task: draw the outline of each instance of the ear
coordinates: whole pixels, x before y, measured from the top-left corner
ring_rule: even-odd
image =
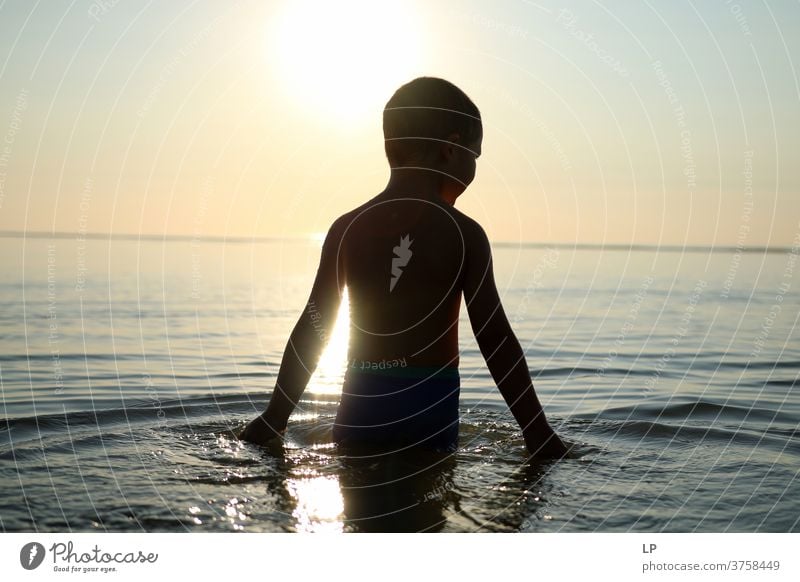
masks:
[[[454,132],[449,134],[441,144],[441,150],[442,156],[446,159],[452,158],[456,151],[458,147],[457,143],[459,142],[460,138],[460,133]]]

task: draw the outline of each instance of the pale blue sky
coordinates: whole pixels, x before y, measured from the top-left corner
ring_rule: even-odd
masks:
[[[279,2],[122,2],[0,2],[0,229],[143,233],[285,236],[325,231],[331,219],[378,192],[388,178],[380,131],[380,108],[397,84],[421,74],[443,76],[461,86],[482,109],[486,138],[476,180],[456,205],[483,223],[493,240],[598,243],[790,245],[800,231],[800,173],[796,161],[800,143],[800,2],[527,2],[345,3],[337,16],[308,5],[292,9]]]

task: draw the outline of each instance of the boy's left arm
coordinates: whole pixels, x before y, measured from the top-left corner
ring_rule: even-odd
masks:
[[[341,252],[342,230],[337,219],[332,225],[323,244],[319,268],[308,301],[287,342],[273,392],[266,410],[244,428],[238,436],[242,440],[263,444],[285,432],[289,417],[296,406],[314,371],[336,321],[344,283]]]

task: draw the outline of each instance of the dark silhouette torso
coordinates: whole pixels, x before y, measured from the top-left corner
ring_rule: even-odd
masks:
[[[462,214],[442,201],[419,198],[386,198],[378,196],[343,216],[343,232],[339,258],[348,290],[351,319],[349,358],[353,361],[403,360],[406,366],[458,366],[458,320],[465,265],[466,244]]]

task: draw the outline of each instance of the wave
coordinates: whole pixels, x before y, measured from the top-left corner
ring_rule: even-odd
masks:
[[[723,360],[715,364],[715,368],[726,369],[770,370],[777,369],[777,370],[790,369],[796,371],[800,370],[800,360],[754,360],[745,359],[740,361],[729,361]]]
[[[776,410],[751,406],[743,406],[727,403],[723,404],[707,401],[699,401],[671,403],[666,405],[655,403],[647,403],[611,408],[590,417],[623,419],[659,419],[697,421],[714,421],[719,420],[727,422],[738,421],[753,421],[751,422],[797,424],[796,415]]]
[[[764,383],[765,386],[779,386],[794,387],[800,385],[800,378],[794,378],[796,379],[776,380],[770,380]]]
[[[584,422],[584,431],[597,432],[635,438],[641,441],[648,439],[667,439],[686,443],[715,442],[719,444],[735,444],[748,447],[765,446],[784,452],[800,453],[800,430],[797,426],[796,415],[778,410],[704,401],[669,403],[647,403],[606,409],[598,413],[575,415],[574,420]]]
[[[147,423],[168,425],[189,420],[196,417],[224,414],[241,414],[263,410],[267,398],[261,394],[256,397],[251,397],[246,394],[204,396],[174,400],[164,400],[157,403],[136,404],[123,407],[78,411],[0,419],[0,436],[4,433],[13,433],[16,437],[32,433],[39,435],[67,430],[77,430],[88,427],[112,427],[120,424]]]
[[[148,403],[103,409],[34,415],[0,420],[0,459],[17,461],[28,456],[41,455],[44,449],[71,451],[135,441],[145,444],[162,439],[177,439],[184,435],[223,435],[228,439],[250,417],[263,410],[267,400],[266,395],[260,392],[255,394],[210,395]],[[565,439],[605,442],[609,436],[636,439],[637,445],[655,440],[670,439],[677,447],[684,443],[702,443],[735,444],[748,447],[767,446],[774,451],[800,453],[800,433],[794,413],[755,406],[699,400],[676,402],[648,402],[610,408],[595,413],[569,414],[561,418],[551,415],[551,421]],[[462,443],[489,436],[493,442],[517,442],[520,438],[518,428],[505,407],[473,406],[462,408]],[[300,448],[330,441],[329,430],[336,410],[337,398],[326,400],[302,400],[300,405],[308,415],[295,417],[290,426],[294,441]]]
[[[765,447],[785,453],[792,453],[800,455],[800,442],[793,441],[800,436],[799,430],[789,431],[769,428],[761,429],[737,427],[731,428],[704,426],[680,425],[640,420],[620,422],[602,421],[592,422],[592,431],[616,436],[633,437],[640,443],[650,439],[668,439],[673,442],[693,447],[704,443],[715,442],[720,445],[735,445],[752,450],[756,447]]]
[[[106,354],[98,353],[89,353],[79,352],[77,353],[58,353],[57,358],[62,361],[108,361],[139,360],[143,359],[141,353],[122,353],[124,352]],[[29,354],[4,354],[0,355],[0,362],[14,362],[23,363],[27,361],[38,362],[51,362],[54,358],[53,353],[45,353],[41,354],[31,353]]]

